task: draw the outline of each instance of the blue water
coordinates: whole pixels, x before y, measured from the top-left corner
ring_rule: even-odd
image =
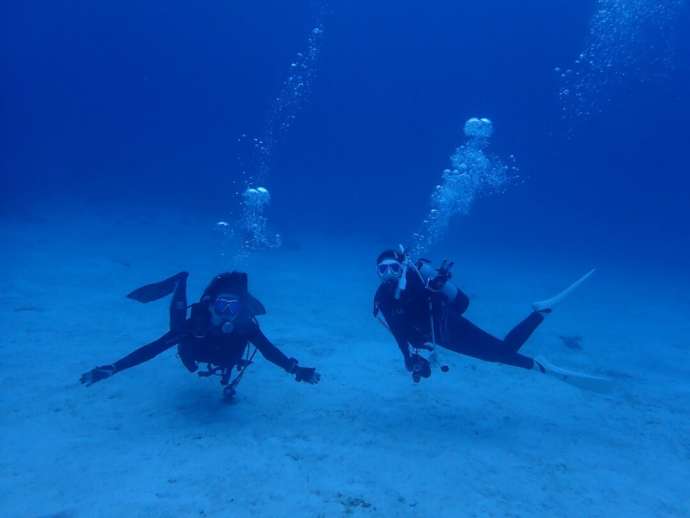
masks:
[[[371,296],[376,286],[373,262],[381,247],[413,243],[432,207],[432,194],[458,147],[468,143],[462,127],[471,116],[491,119],[494,130],[485,148],[488,160],[505,166],[510,178],[500,188],[472,200],[467,211],[454,215],[424,251],[436,259],[451,253],[461,268],[461,283],[477,295],[483,319],[505,330],[520,315],[517,301],[544,295],[593,266],[601,268],[597,303],[575,309],[549,335],[557,342],[559,333],[592,335],[602,354],[589,349],[587,362],[567,356],[578,365],[622,376],[648,365],[677,392],[658,396],[648,409],[665,400],[678,422],[664,430],[664,452],[679,462],[671,470],[669,492],[630,503],[629,512],[688,513],[674,492],[686,472],[689,439],[679,431],[686,412],[686,370],[687,350],[685,313],[690,259],[690,98],[690,8],[685,0],[558,0],[458,2],[326,1],[90,2],[7,2],[0,16],[2,54],[0,223],[6,236],[7,302],[29,334],[14,336],[12,348],[33,332],[32,310],[47,303],[37,278],[61,289],[61,274],[71,288],[99,283],[116,294],[179,269],[196,269],[195,289],[217,269],[240,267],[269,277],[257,281],[262,299],[276,298],[275,328],[295,350],[316,335],[319,343],[349,344],[370,338],[348,334],[343,323],[367,319],[366,333],[380,332],[369,320]],[[59,367],[70,374],[140,343],[142,328],[99,332],[84,293],[76,292],[80,340],[102,344],[79,363],[72,356]],[[270,191],[270,202],[260,212],[267,246],[244,246],[217,226],[220,220],[233,232],[247,214],[244,190],[262,185]],[[639,391],[596,411],[605,416],[622,401],[635,408],[616,422],[623,427],[643,423]],[[310,309],[297,339],[282,327],[306,317],[290,305],[300,295]],[[89,512],[58,497],[50,511]],[[358,384],[372,377],[405,378],[400,372],[370,372],[366,366]],[[311,360],[328,365],[331,350],[308,349]],[[605,492],[596,494],[592,516],[604,515]],[[551,432],[564,424],[547,411],[552,421],[538,424]],[[346,368],[333,374],[347,394]],[[578,498],[573,496],[564,514],[576,516]],[[655,442],[608,446],[641,450]],[[334,299],[326,305],[316,300],[325,289]],[[452,397],[426,415],[434,419]],[[396,346],[377,335],[393,356]],[[606,363],[625,358],[631,362],[622,367]],[[558,506],[549,504],[543,513],[558,514]],[[194,402],[208,394],[184,393]],[[160,394],[154,404],[173,406]],[[17,482],[13,497],[28,488]],[[634,351],[628,357],[611,343]],[[245,405],[271,405],[270,398]],[[490,507],[471,508],[484,516]],[[260,409],[250,419],[266,419]],[[567,404],[549,399],[550,408]],[[26,426],[44,421],[27,417]],[[334,428],[348,426],[333,418]]]
[[[468,224],[480,226],[491,240],[510,240],[531,245],[572,235],[593,247],[617,241],[616,247],[660,258],[687,257],[687,158],[685,148],[690,107],[685,94],[690,83],[686,7],[678,9],[672,63],[633,71],[601,112],[586,120],[561,120],[556,67],[567,67],[583,49],[594,3],[542,2],[523,3],[498,1],[477,4],[441,2],[432,7],[413,2],[333,3],[325,9],[325,34],[312,90],[294,124],[277,145],[268,186],[274,193],[272,218],[289,226],[389,235],[393,239],[415,228],[427,207],[427,196],[460,140],[462,123],[471,116],[487,116],[495,122],[494,152],[502,156],[513,154],[525,180],[520,186],[477,205]],[[49,5],[30,3],[7,6],[4,25],[3,172],[9,205],[40,203],[47,192],[60,201],[126,198],[135,205],[184,203],[186,210],[222,214],[232,207],[233,179],[238,176],[239,135],[259,135],[296,53],[302,50],[319,8],[308,3],[256,2],[241,4],[215,2],[202,7],[171,3],[106,3],[54,2]],[[662,44],[654,32],[645,45]]]

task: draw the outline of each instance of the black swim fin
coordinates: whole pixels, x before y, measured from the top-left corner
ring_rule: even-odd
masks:
[[[189,272],[181,272],[171,277],[156,283],[148,284],[137,289],[128,294],[126,297],[142,303],[151,302],[157,300],[173,293],[179,281],[185,282]]]

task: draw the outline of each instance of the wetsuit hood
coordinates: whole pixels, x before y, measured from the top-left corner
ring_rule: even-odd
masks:
[[[399,250],[389,249],[383,251],[378,257],[376,262],[378,264],[385,260],[390,259],[397,261],[401,263],[405,261],[405,257]]]
[[[208,302],[215,299],[221,293],[230,293],[238,295],[246,306],[252,316],[262,315],[266,313],[266,309],[260,301],[250,294],[248,287],[248,275],[244,272],[233,271],[219,274],[214,277],[204,291],[201,298],[201,302]]]

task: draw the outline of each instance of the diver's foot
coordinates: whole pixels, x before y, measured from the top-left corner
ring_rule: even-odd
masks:
[[[544,315],[550,314],[553,311],[550,305],[547,304],[547,301],[538,301],[540,302],[536,302],[532,303],[532,307],[533,311],[541,314]]]
[[[541,372],[539,373],[545,374],[546,370],[544,366],[536,359],[533,360],[533,365],[531,370],[535,370]]]
[[[592,269],[564,290],[553,297],[532,303],[532,308],[534,311],[545,315],[551,313],[554,307],[557,305],[569,295],[590,277],[594,273],[595,269]]]
[[[545,316],[549,314],[553,311],[551,307],[545,306],[539,303],[533,303],[532,306],[533,311],[541,314]]]
[[[611,391],[612,387],[612,379],[601,377],[573,371],[568,370],[557,366],[551,363],[543,357],[539,357],[534,360],[534,365],[532,369],[581,389],[601,393],[607,393]]]

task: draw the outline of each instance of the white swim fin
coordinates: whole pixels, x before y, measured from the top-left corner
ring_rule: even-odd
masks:
[[[553,297],[545,300],[535,302],[531,305],[534,311],[543,312],[549,312],[559,303],[569,295],[590,277],[596,270],[592,269],[564,290]]]
[[[534,369],[581,389],[604,394],[610,392],[613,387],[613,382],[610,378],[600,377],[568,370],[554,365],[542,357],[537,357],[535,361]]]

